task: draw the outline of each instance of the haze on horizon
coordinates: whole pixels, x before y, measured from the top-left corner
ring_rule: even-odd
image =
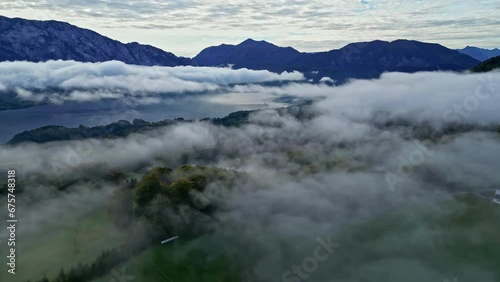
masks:
[[[438,43],[451,48],[462,48],[469,45],[485,48],[500,48],[500,31],[497,27],[500,22],[497,17],[500,11],[500,2],[492,0],[464,0],[459,2],[448,0],[427,1],[423,0],[402,1],[398,0],[335,0],[326,2],[318,0],[283,0],[279,1],[259,0],[252,3],[241,0],[231,1],[215,0],[210,2],[198,0],[182,0],[162,1],[158,0],[128,1],[109,0],[105,1],[84,0],[77,2],[61,0],[42,0],[26,1],[3,0],[0,4],[0,15],[41,20],[60,20],[82,27],[94,30],[106,36],[125,42],[137,42],[153,45],[181,56],[193,56],[206,47],[223,43],[236,44],[249,37],[259,40],[266,40],[281,46],[291,46],[301,51],[320,51],[340,48],[349,43],[362,41],[408,39]]]

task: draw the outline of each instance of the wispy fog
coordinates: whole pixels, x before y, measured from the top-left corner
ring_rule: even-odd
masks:
[[[418,251],[440,248],[451,231],[442,225],[428,223],[427,219],[459,213],[465,207],[451,196],[458,191],[481,191],[500,186],[500,134],[491,127],[500,123],[500,73],[478,74],[428,73],[407,74],[392,73],[375,80],[355,81],[340,87],[295,83],[282,86],[249,85],[229,86],[232,90],[231,99],[238,99],[238,94],[273,94],[322,98],[305,109],[309,118],[298,118],[290,114],[280,114],[274,110],[265,110],[252,115],[248,124],[233,128],[221,127],[202,122],[185,123],[144,134],[135,134],[123,139],[91,140],[10,146],[0,146],[0,170],[16,168],[20,180],[33,181],[41,177],[63,178],[99,164],[132,172],[158,165],[173,167],[184,163],[220,166],[245,172],[249,175],[230,191],[222,210],[214,215],[219,223],[215,231],[197,239],[207,251],[226,253],[241,270],[247,281],[303,281],[299,280],[282,280],[282,274],[312,254],[317,244],[316,238],[331,235],[341,247],[311,275],[309,281],[391,281],[440,281],[461,277],[460,281],[493,281],[495,277],[491,270],[473,262],[464,263],[446,252],[435,256],[444,261],[454,261],[453,267],[437,266]],[[20,79],[13,75],[0,81],[8,89],[26,86],[29,80],[40,87],[89,87],[102,88],[108,85],[130,87],[130,92],[164,88],[159,84],[174,85],[184,91],[215,88],[221,84],[302,78],[296,74],[277,75],[265,72],[254,73],[244,70],[179,68],[180,72],[165,68],[148,68],[124,66],[118,63],[100,64],[79,64],[63,62],[53,62],[39,65],[43,70],[32,69],[33,64],[15,66]],[[367,241],[350,226],[377,221],[395,227],[398,233],[379,233]],[[458,124],[470,124],[472,129],[443,136],[431,134]],[[490,229],[485,225],[476,230],[474,242],[481,242]],[[158,84],[147,85],[134,83],[135,79],[146,76]],[[428,129],[428,135],[415,132],[415,127]],[[110,76],[105,79],[94,77],[98,73],[106,73]],[[470,229],[452,231],[469,235]],[[396,216],[399,221],[390,221],[391,216]]]

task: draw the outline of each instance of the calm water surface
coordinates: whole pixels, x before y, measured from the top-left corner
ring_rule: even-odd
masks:
[[[214,104],[197,100],[192,100],[188,102],[184,101],[164,102],[158,104],[140,105],[131,106],[116,102],[69,103],[61,105],[44,105],[22,109],[4,111],[0,111],[0,142],[4,143],[10,139],[16,134],[26,130],[29,130],[48,125],[60,125],[68,127],[76,127],[80,125],[91,126],[102,125],[121,120],[143,119],[147,121],[156,121],[181,117],[188,119],[196,119],[208,117],[222,117],[232,112],[240,110],[251,110],[269,107],[265,104],[228,105]]]

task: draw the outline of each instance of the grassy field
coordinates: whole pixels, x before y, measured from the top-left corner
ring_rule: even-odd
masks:
[[[413,207],[382,216],[363,224],[351,227],[344,230],[337,240],[343,243],[331,263],[336,266],[332,271],[340,279],[348,279],[363,271],[356,281],[397,281],[405,277],[404,281],[442,281],[446,279],[453,281],[452,277],[458,277],[460,281],[500,281],[500,206],[472,195],[457,196],[456,201],[450,201],[442,202],[436,207],[439,211],[419,206]],[[424,274],[420,277],[408,277],[407,273],[412,273],[416,272],[416,266],[426,270],[430,280],[424,279]],[[445,277],[435,277],[441,273],[448,273]],[[387,264],[392,266],[387,270]],[[478,277],[478,272],[484,276]]]
[[[382,262],[393,260],[398,263],[413,261],[436,269],[436,273],[450,273],[447,277],[440,279],[458,277],[467,282],[470,274],[476,272],[463,267],[464,265],[479,269],[494,276],[495,281],[500,281],[500,211],[500,206],[474,196],[457,196],[457,201],[444,202],[440,204],[444,210],[449,206],[453,206],[448,212],[436,214],[431,210],[421,207],[411,207],[375,218],[365,223],[345,228],[335,239],[343,245],[315,274],[317,278],[328,277],[339,279],[350,279],[357,276],[361,266],[374,266],[373,270],[365,267],[366,277],[359,276],[357,281],[379,281],[383,275],[386,281],[398,281],[400,275],[404,276],[404,265],[389,270],[375,267]],[[27,238],[19,237],[17,276],[6,275],[6,269],[3,265],[0,281],[15,282],[41,279],[45,275],[49,278],[54,277],[62,268],[66,270],[81,263],[92,263],[103,250],[119,245],[124,239],[114,228],[105,211],[101,210],[87,214],[79,221],[74,222],[71,226],[40,232],[36,238]],[[93,282],[128,281],[165,281],[169,282],[196,281],[242,281],[238,271],[242,267],[239,254],[227,255],[224,251],[208,252],[203,240],[184,241],[181,239],[166,245],[156,244],[125,263],[115,267],[107,274]],[[247,267],[251,267],[253,262],[249,261]]]
[[[449,205],[455,205],[449,212],[437,215],[423,207],[412,207],[379,217],[363,224],[347,227],[335,238],[343,245],[328,262],[327,262],[310,278],[313,282],[315,276],[319,280],[329,277],[338,281],[349,281],[355,277],[357,281],[400,281],[404,278],[408,281],[416,281],[420,278],[428,278],[432,281],[443,281],[447,279],[451,281],[456,277],[461,281],[471,281],[479,269],[483,273],[488,273],[485,281],[500,281],[500,221],[500,206],[474,196],[467,195],[457,197],[458,203],[454,201],[441,203],[443,210]],[[156,245],[133,259],[115,268],[113,272],[93,282],[120,281],[119,277],[127,277],[139,281],[239,281],[246,280],[238,276],[238,258],[226,256],[222,251],[216,254],[203,253],[204,247],[194,246],[186,242],[178,241],[170,245]],[[408,277],[407,273],[417,271],[416,265],[427,271],[434,269],[434,273],[423,274],[419,277]],[[387,268],[386,263],[394,263],[394,267]],[[438,275],[445,273],[442,277]]]
[[[37,233],[37,235],[28,237],[18,234],[17,243],[17,258],[16,275],[8,274],[6,266],[2,263],[2,270],[0,274],[0,281],[12,282],[33,280],[37,280],[44,277],[51,278],[58,274],[63,267],[66,270],[81,263],[92,263],[96,258],[104,249],[108,249],[114,247],[122,241],[121,235],[114,228],[103,209],[87,214],[78,221],[73,222],[69,226],[54,228],[48,228]],[[2,248],[1,256],[6,257],[5,250],[6,249]]]
[[[226,282],[234,282],[240,280],[236,274],[236,272],[231,270],[231,263],[221,255],[212,256],[212,254],[205,253],[195,246],[193,251],[185,251],[186,246],[181,240],[173,243],[162,245],[158,244],[125,263],[116,267],[107,275],[93,281],[96,282],[123,281],[133,281],[156,281],[177,282],[200,281],[209,282],[213,281]]]

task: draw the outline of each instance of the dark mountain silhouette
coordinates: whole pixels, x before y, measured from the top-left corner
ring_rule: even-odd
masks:
[[[91,30],[80,28],[64,22],[27,20],[18,18],[9,18],[0,16],[0,61],[25,61],[70,60],[85,62],[98,62],[116,60],[131,64],[152,66],[153,65],[169,66],[186,65],[191,64],[191,59],[178,57],[173,54],[151,46],[134,43],[125,44],[101,35]]]
[[[374,78],[385,72],[392,71],[409,72],[443,70],[450,71],[468,70],[479,64],[478,60],[454,50],[439,45],[406,40],[397,40],[392,42],[378,41],[350,44],[338,50],[312,53],[302,53],[290,47],[280,47],[265,41],[246,40],[238,45],[223,45],[206,48],[193,59],[179,57],[152,46],[133,43],[124,44],[87,29],[80,28],[67,23],[55,21],[38,21],[4,17],[0,16],[0,61],[22,61],[72,60],[86,62],[98,62],[116,60],[131,64],[153,66],[151,65],[169,66],[188,65],[217,67],[230,65],[235,69],[244,68],[277,72],[298,70],[304,73],[306,77],[318,80],[325,76],[332,77],[340,83],[350,78]]]
[[[392,71],[409,72],[442,70],[453,71],[460,71],[469,69],[477,65],[479,61],[459,52],[440,45],[407,40],[397,40],[392,42],[376,41],[361,43],[352,43],[338,50],[332,50],[327,52],[307,53],[302,53],[290,47],[283,48],[264,41],[256,41],[249,39],[237,45],[222,45],[205,49],[193,59],[194,63],[204,66],[224,66],[231,65],[235,68],[264,69],[280,72],[296,70],[301,71],[310,77],[317,78],[324,76],[329,76],[339,80],[344,80],[348,78],[370,78],[379,76],[383,72]]]
[[[237,45],[229,45],[223,44],[218,46],[206,48],[193,59],[194,63],[201,66],[226,66],[230,63],[235,68],[264,69],[272,71],[282,71],[288,67],[288,63],[302,54],[300,52],[290,47],[279,47],[265,41],[256,41],[252,39],[248,39]]]
[[[494,49],[486,49],[470,46],[465,47],[467,48],[456,50],[462,53],[470,56],[482,62],[494,57],[499,56],[500,56],[500,51],[498,48]]]

